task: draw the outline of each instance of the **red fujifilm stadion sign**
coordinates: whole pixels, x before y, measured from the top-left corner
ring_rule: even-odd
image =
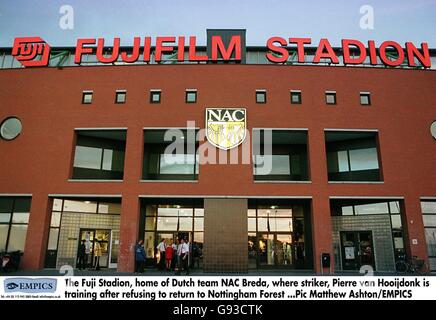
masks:
[[[75,49],[75,63],[80,64],[84,56],[91,54],[96,56],[98,63],[109,64],[119,61],[130,63],[141,61],[147,63],[151,61],[152,55],[155,62],[162,62],[165,54],[172,54],[176,56],[178,62],[229,61],[245,63],[245,36],[237,35],[228,36],[224,39],[221,35],[212,35],[208,39],[207,54],[197,52],[197,37],[172,36],[151,38],[152,37],[134,37],[132,46],[127,50],[120,48],[120,38],[114,38],[108,51],[108,43],[102,38],[94,38],[78,39]],[[378,45],[372,39],[365,44],[361,41],[350,39],[342,39],[341,44],[341,51],[334,50],[328,39],[321,39],[317,45],[315,55],[307,62],[305,52],[306,48],[312,45],[312,38],[293,38],[271,37],[266,44],[266,57],[270,62],[280,64],[287,62],[290,56],[290,51],[295,52],[299,63],[310,63],[315,64],[326,61],[332,64],[340,64],[338,53],[340,51],[344,65],[360,65],[365,62],[374,65],[382,63],[387,66],[394,67],[407,63],[409,67],[421,66],[425,68],[430,68],[431,64],[428,44],[424,42],[418,48],[411,42],[405,42],[405,48],[395,41],[385,41]],[[22,65],[28,67],[47,66],[49,61],[50,46],[39,37],[15,38],[12,54]]]

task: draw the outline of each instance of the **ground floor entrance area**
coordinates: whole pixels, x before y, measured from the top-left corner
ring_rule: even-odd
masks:
[[[67,265],[82,269],[96,269],[107,268],[116,269],[119,251],[120,227],[121,199],[64,198],[54,198],[53,203],[49,235],[46,253],[45,268],[59,268],[64,265]]]

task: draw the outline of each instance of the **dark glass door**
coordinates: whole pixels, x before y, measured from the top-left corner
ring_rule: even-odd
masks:
[[[84,240],[85,241],[86,255],[86,267],[92,267],[94,259],[94,251],[95,243],[99,242],[101,249],[101,256],[99,262],[100,267],[108,268],[109,264],[110,242],[110,236],[111,232],[110,230],[92,229],[80,229],[79,244]]]
[[[375,269],[373,244],[372,231],[344,231],[340,233],[341,241],[342,267],[343,270],[358,270],[364,265],[371,265]]]
[[[260,234],[259,237],[258,248],[259,266],[261,267],[265,266],[278,267],[289,267],[293,265],[292,240],[292,235],[288,233],[284,234],[280,233]]]

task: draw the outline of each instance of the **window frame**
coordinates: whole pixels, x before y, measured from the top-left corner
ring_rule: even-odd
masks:
[[[198,99],[198,93],[197,89],[186,89],[185,92],[185,103],[193,104],[197,103]],[[189,101],[188,97],[190,94],[194,94],[195,99],[193,101]]]
[[[302,104],[302,94],[301,90],[290,90],[290,103],[293,104]],[[293,101],[293,96],[296,95],[298,97],[298,101],[296,102]]]
[[[0,197],[1,198],[11,198],[12,200],[12,205],[9,214],[10,214],[9,221],[7,222],[1,222],[0,225],[3,225],[8,226],[7,229],[6,239],[5,246],[5,252],[10,252],[9,247],[11,235],[12,226],[18,225],[19,226],[25,226],[27,227],[26,232],[26,238],[27,240],[27,236],[29,221],[25,223],[19,222],[13,222],[13,217],[15,213],[28,213],[29,215],[29,220],[30,218],[32,197],[19,197],[13,196],[11,197],[8,196],[4,197]],[[28,212],[17,212],[15,211],[16,205],[16,201],[18,201],[19,200],[28,200],[29,202],[29,208]],[[19,251],[22,253],[24,252],[24,249]],[[0,213],[1,214],[8,214],[8,212],[4,212],[6,213]]]
[[[125,104],[127,100],[127,90],[121,89],[115,91],[115,104]],[[120,95],[124,95],[124,101],[119,101],[119,97]]]
[[[360,92],[359,96],[360,100],[360,105],[363,106],[371,106],[371,93],[369,92]],[[368,103],[364,103],[362,102],[362,98],[363,98],[366,97],[368,101]]]
[[[93,102],[93,90],[83,90],[82,93],[82,104],[92,104]],[[89,96],[90,96],[90,101],[88,102],[86,102],[86,97]]]
[[[267,90],[265,89],[256,89],[255,92],[255,102],[258,104],[266,104],[267,102]],[[262,94],[263,96],[263,101],[259,101],[258,98],[258,94]]]
[[[150,92],[149,102],[152,104],[159,104],[161,103],[162,93],[160,89],[151,89]],[[154,95],[158,95],[158,101],[153,100]]]
[[[328,105],[337,105],[337,92],[335,91],[327,91],[329,90],[325,91],[325,103]],[[334,98],[334,102],[329,102],[328,100],[328,96],[333,96]]]

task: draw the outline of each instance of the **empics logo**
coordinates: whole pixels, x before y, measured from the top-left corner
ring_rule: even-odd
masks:
[[[246,134],[246,109],[242,108],[206,108],[206,135],[209,142],[216,147],[224,150],[228,150],[241,144],[245,140]]]
[[[12,51],[12,56],[16,58],[24,67],[38,67],[47,66],[49,61],[50,53],[50,47],[42,38],[38,37],[23,37],[19,38],[15,38],[14,45]]]
[[[57,283],[57,279],[45,278],[9,278],[4,280],[4,289],[5,293],[17,292],[30,293],[53,293],[56,291]]]

